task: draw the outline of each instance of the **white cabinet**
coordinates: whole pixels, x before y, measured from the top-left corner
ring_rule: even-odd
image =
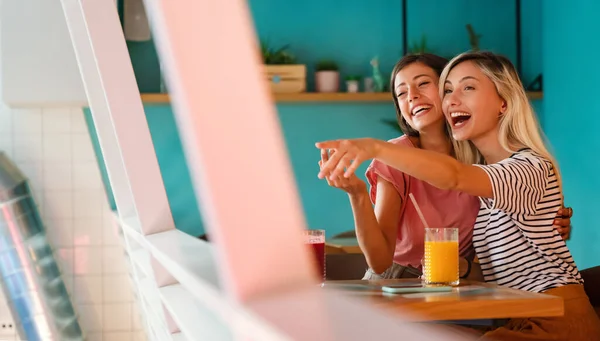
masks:
[[[70,38],[60,0],[1,0],[0,17],[0,82],[2,101],[12,107],[25,106],[45,107],[54,106],[84,106],[88,104]]]

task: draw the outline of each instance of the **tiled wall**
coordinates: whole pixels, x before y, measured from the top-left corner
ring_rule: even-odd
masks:
[[[55,248],[55,256],[61,267],[64,280],[80,317],[80,322],[90,341],[129,341],[146,340],[138,317],[137,306],[134,302],[121,242],[112,221],[96,160],[82,110],[78,108],[10,109],[3,106],[0,110],[0,149],[7,153],[30,179],[31,186],[45,224],[50,243]],[[0,318],[7,316],[4,298],[0,297]]]

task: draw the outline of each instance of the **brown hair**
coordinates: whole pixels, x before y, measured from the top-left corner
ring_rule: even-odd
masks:
[[[432,54],[425,53],[421,54],[414,54],[406,55],[397,62],[393,69],[391,74],[390,87],[393,99],[396,109],[396,115],[399,126],[405,135],[416,137],[419,136],[419,132],[411,127],[402,116],[402,114],[399,105],[394,83],[396,75],[403,69],[415,63],[421,63],[434,70],[437,75],[440,76],[445,66],[448,62],[448,60],[442,57]]]

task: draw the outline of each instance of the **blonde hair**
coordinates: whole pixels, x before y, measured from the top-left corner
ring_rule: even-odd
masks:
[[[443,100],[444,92],[444,85],[450,71],[459,64],[468,61],[474,63],[494,84],[498,94],[506,103],[506,112],[501,116],[499,124],[499,143],[507,151],[513,153],[519,149],[525,147],[529,148],[552,163],[560,186],[561,182],[558,165],[555,159],[548,150],[546,140],[542,132],[538,121],[516,70],[512,63],[505,57],[488,52],[467,52],[454,57],[446,66],[442,72],[439,83],[440,89],[440,96]],[[462,162],[470,164],[483,163],[483,158],[471,141],[455,141],[454,145],[456,158]],[[447,122],[447,129],[451,129]]]

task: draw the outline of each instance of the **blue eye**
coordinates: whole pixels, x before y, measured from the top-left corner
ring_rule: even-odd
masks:
[[[452,90],[450,89],[445,89],[444,92],[444,94],[448,94],[452,93]]]

